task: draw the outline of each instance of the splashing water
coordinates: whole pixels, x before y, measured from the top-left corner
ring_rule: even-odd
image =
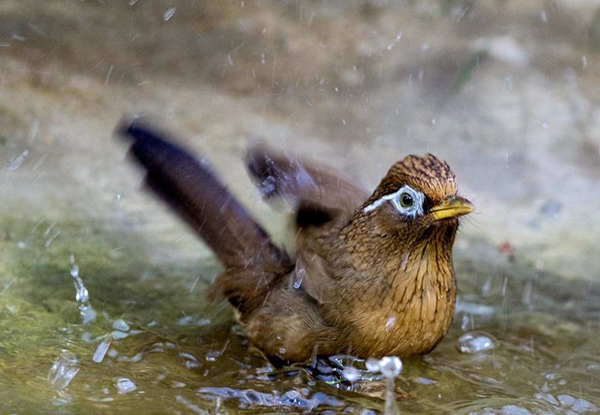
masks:
[[[177,8],[173,7],[166,10],[163,15],[163,20],[166,22],[170,20],[174,15],[176,11],[176,9]]]
[[[27,149],[17,156],[14,156],[7,164],[7,170],[12,171],[17,170],[21,165],[29,153]]]
[[[298,290],[301,286],[303,281],[306,274],[305,270],[301,268],[302,269],[299,269],[295,272],[293,282],[293,287]]]
[[[394,397],[395,382],[395,378],[401,373],[403,365],[401,359],[395,356],[389,357],[386,356],[381,359],[377,359],[371,358],[365,361],[368,372],[380,372],[386,379],[386,394],[384,415],[399,414],[399,410]]]
[[[104,359],[110,347],[110,342],[107,338],[98,345],[92,357],[92,361],[96,363],[101,363]]]
[[[73,277],[76,291],[76,300],[79,304],[79,308],[82,319],[82,324],[87,324],[91,322],[96,320],[96,312],[91,305],[89,301],[89,295],[88,291],[83,282],[79,274],[79,268],[75,261],[74,255],[71,255],[70,261],[71,263],[70,275]]]
[[[62,390],[66,388],[78,373],[80,369],[77,357],[72,353],[66,350],[62,350],[60,356],[56,359],[51,368],[48,375],[48,381],[50,385],[58,390]]]

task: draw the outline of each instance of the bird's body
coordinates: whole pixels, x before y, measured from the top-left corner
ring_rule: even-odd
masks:
[[[457,217],[472,211],[472,204],[457,195],[454,175],[447,164],[431,155],[421,157],[409,156],[394,165],[371,196],[334,170],[301,162],[261,147],[254,148],[248,155],[248,168],[265,198],[283,198],[297,205],[297,234],[295,255],[291,256],[274,245],[266,233],[248,214],[207,167],[155,132],[139,125],[129,124],[121,131],[134,139],[130,152],[147,170],[146,184],[175,210],[213,249],[225,268],[214,284],[213,293],[227,298],[235,308],[238,320],[248,338],[268,356],[286,361],[303,361],[315,355],[348,353],[363,357],[391,355],[423,355],[435,347],[447,332],[454,315],[456,289],[451,252],[458,224]]]

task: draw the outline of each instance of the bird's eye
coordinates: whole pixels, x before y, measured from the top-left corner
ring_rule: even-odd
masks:
[[[408,208],[412,207],[414,203],[414,199],[411,194],[405,192],[400,195],[400,203],[403,208]]]
[[[397,191],[392,199],[395,207],[399,213],[405,216],[413,218],[422,215],[424,211],[423,208],[425,197],[423,193],[418,191],[407,185],[405,185]]]
[[[423,215],[424,211],[423,205],[425,200],[425,195],[421,192],[418,191],[407,185],[403,185],[400,189],[393,193],[385,195],[381,197],[363,209],[365,213],[375,210],[385,203],[389,201],[399,214],[410,218],[414,218],[418,216]]]

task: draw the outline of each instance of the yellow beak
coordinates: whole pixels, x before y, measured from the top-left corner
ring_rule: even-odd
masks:
[[[471,202],[464,198],[459,196],[449,196],[444,198],[441,203],[435,206],[430,210],[430,214],[437,220],[440,220],[448,218],[456,217],[468,214],[474,211],[474,206]]]

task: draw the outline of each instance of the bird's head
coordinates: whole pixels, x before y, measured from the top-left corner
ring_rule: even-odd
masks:
[[[434,226],[456,230],[458,223],[458,217],[473,212],[474,206],[466,199],[457,195],[457,187],[454,173],[446,162],[430,154],[422,156],[409,155],[391,167],[372,195],[363,205],[359,214],[368,219],[372,219],[378,233],[400,233],[405,238],[419,238]]]

